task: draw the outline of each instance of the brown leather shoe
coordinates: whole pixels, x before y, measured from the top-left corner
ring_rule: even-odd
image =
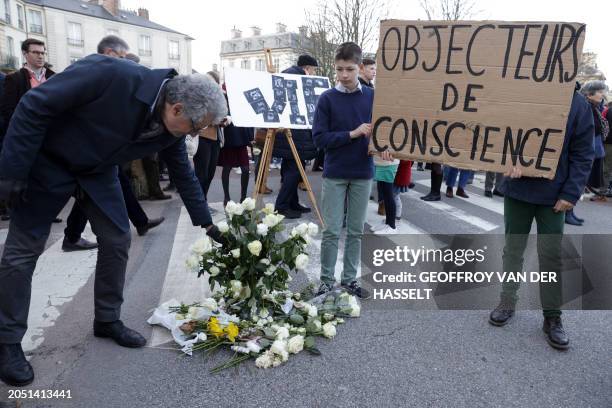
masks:
[[[465,199],[469,198],[469,197],[462,188],[457,188],[456,194],[458,197],[467,198]]]
[[[261,193],[266,195],[268,194],[270,194],[274,191],[272,189],[267,186],[265,186],[263,190],[265,190]]]
[[[377,210],[378,215],[385,216],[386,214],[384,203],[384,202],[380,201],[378,207],[378,212]]]
[[[451,187],[447,187],[446,194],[447,197],[449,198],[453,198],[454,196],[453,192],[453,188]]]

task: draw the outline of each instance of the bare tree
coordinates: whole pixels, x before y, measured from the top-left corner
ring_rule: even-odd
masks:
[[[429,0],[420,0],[420,5],[429,20],[445,20],[456,21],[470,18],[476,13],[475,8],[476,4],[476,0],[438,0],[438,5],[436,6]]]
[[[313,9],[306,11],[306,19],[311,41],[308,48],[304,50],[311,53],[319,61],[321,74],[333,79],[334,50],[339,44],[349,41],[357,43],[364,51],[369,52],[376,50],[379,36],[379,25],[381,20],[387,18],[393,0],[334,0],[330,1],[320,0]]]

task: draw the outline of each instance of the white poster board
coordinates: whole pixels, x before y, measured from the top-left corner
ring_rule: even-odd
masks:
[[[314,113],[319,96],[330,87],[329,79],[325,77],[296,75],[292,74],[273,74],[266,72],[226,68],[224,73],[230,111],[234,125],[240,127],[273,128],[308,129],[312,127]]]

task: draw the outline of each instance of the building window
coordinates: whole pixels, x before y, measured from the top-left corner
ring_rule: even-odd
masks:
[[[169,59],[174,60],[180,60],[180,46],[179,41],[170,40],[169,43],[168,55]]]
[[[84,42],[82,38],[82,27],[80,23],[68,22],[68,36],[67,40],[69,45],[77,47],[84,47]]]
[[[255,65],[255,69],[258,71],[265,71],[265,64],[263,59],[257,59]]]
[[[72,64],[78,61],[79,59],[80,61],[80,57],[71,56],[70,59],[70,64]]]
[[[273,63],[275,71],[276,72],[280,72],[280,58],[277,57],[273,59]]]
[[[145,35],[140,35],[139,40],[139,55],[142,56],[150,56],[152,55],[151,46],[151,39],[149,36]]]
[[[250,60],[248,59],[243,59],[241,62],[241,68],[244,69],[250,69],[251,67]]]
[[[25,30],[25,16],[23,6],[18,4],[17,7],[18,21],[18,25],[19,29]]]
[[[107,29],[107,35],[112,35],[119,36],[119,30],[115,29]]]
[[[29,31],[33,33],[42,34],[43,34],[42,17],[42,15],[40,11],[34,10],[28,10],[29,24]]]
[[[4,21],[9,24],[11,23],[10,4],[9,0],[4,0],[0,2],[0,19]]]
[[[17,69],[18,61],[17,57],[15,56],[14,45],[14,39],[9,36],[6,37],[7,45],[7,52],[5,56],[2,56],[1,65],[3,68]]]
[[[7,37],[7,54],[9,57],[13,57],[15,56],[14,49],[14,40],[12,37],[8,36]]]
[[[251,46],[251,43],[247,41],[245,41],[244,44],[244,49],[246,50],[250,50]]]

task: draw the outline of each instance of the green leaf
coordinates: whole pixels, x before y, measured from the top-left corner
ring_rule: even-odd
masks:
[[[306,348],[307,351],[314,355],[320,356],[322,354],[318,348],[314,347],[313,347]]]
[[[308,349],[310,348],[314,348],[315,346],[315,338],[312,336],[307,336],[304,340],[304,347]]]
[[[298,325],[300,326],[304,324],[304,319],[300,314],[296,313],[294,314],[292,314],[289,318],[290,323],[293,325]]]

